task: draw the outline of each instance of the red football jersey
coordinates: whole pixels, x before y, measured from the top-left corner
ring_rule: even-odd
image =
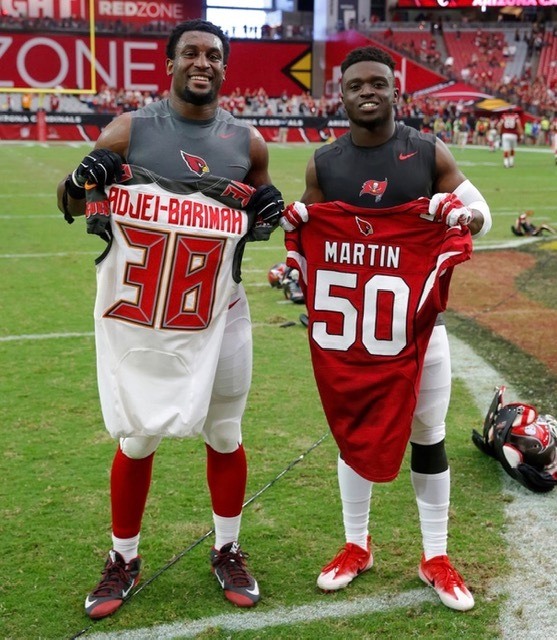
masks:
[[[520,118],[518,114],[514,113],[505,113],[501,118],[501,133],[509,133],[518,134],[520,125]]]
[[[309,316],[308,332],[313,368],[324,411],[343,458],[358,474],[374,482],[387,482],[397,477],[410,435],[424,356],[437,315],[446,308],[453,266],[468,259],[473,248],[468,228],[448,228],[442,223],[433,222],[428,213],[429,199],[422,199],[387,209],[361,208],[338,202],[309,205],[309,222],[286,236],[287,264],[299,270]]]

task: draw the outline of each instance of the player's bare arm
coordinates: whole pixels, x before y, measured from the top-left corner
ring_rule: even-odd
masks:
[[[280,191],[272,184],[268,169],[269,159],[267,146],[259,131],[254,127],[250,127],[250,156],[251,168],[246,176],[245,181],[252,186],[256,187],[256,191],[252,195],[246,208],[254,213],[255,223],[251,233],[251,240],[268,240],[271,234],[278,225],[282,213],[284,209],[284,200]]]
[[[456,161],[446,145],[441,140],[437,139],[436,144],[436,179],[434,185],[434,193],[456,193],[462,203],[471,209],[473,213],[473,218],[468,225],[472,235],[478,234],[483,228],[485,223],[484,210],[477,209],[474,204],[483,199],[481,195],[466,178],[462,172],[458,167]],[[466,190],[466,194],[461,193],[464,188]],[[471,197],[467,197],[469,191]]]
[[[267,144],[259,131],[254,127],[250,127],[250,153],[251,167],[245,179],[246,183],[256,188],[265,185],[272,184],[271,178],[269,174],[269,156]]]
[[[301,199],[304,204],[310,204],[324,202],[324,196],[319,185],[317,177],[314,156],[312,156],[308,162],[306,169],[305,177],[306,187]]]
[[[123,158],[127,156],[129,142],[131,123],[131,114],[126,113],[113,120],[101,133],[95,145],[94,149],[108,149],[114,152]],[[67,176],[58,184],[57,191],[57,202],[59,210],[64,213],[68,213],[73,217],[84,215],[85,211],[85,198],[75,198],[68,192],[66,182]]]
[[[284,211],[280,221],[280,226],[287,232],[291,232],[309,220],[309,213],[306,205],[317,203],[324,202],[325,198],[318,183],[314,156],[312,156],[308,162],[305,175],[306,187],[301,199],[289,204]]]

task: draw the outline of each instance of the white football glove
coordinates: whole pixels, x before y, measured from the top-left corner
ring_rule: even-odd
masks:
[[[453,227],[458,225],[463,226],[468,226],[473,219],[474,215],[471,209],[464,205],[458,197],[453,193],[437,193],[431,198],[429,206],[429,213],[434,216],[434,221],[439,222],[444,222],[449,227]]]
[[[306,205],[296,200],[285,208],[279,221],[280,226],[286,231],[290,232],[295,230],[302,224],[308,221],[309,215]]]

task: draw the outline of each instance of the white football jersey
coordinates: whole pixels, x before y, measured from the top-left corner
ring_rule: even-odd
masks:
[[[112,239],[106,251],[97,261],[97,294],[94,312],[99,392],[106,427],[113,437],[154,436],[184,437],[198,434],[202,429],[208,410],[231,295],[237,285],[233,276],[236,256],[252,223],[245,209],[254,188],[235,181],[208,175],[187,181],[170,181],[136,166],[124,165],[126,174],[122,181],[107,188],[106,193],[110,208]]]

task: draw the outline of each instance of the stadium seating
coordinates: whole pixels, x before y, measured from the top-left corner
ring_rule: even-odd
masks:
[[[554,33],[547,31],[544,37],[544,43],[540,55],[538,67],[538,77],[545,77],[548,86],[552,86],[557,83],[557,37]]]
[[[504,75],[506,62],[503,56],[503,48],[507,43],[504,31],[447,31],[443,34],[448,53],[453,59],[453,69],[464,80],[480,86],[487,81],[499,83]]]

